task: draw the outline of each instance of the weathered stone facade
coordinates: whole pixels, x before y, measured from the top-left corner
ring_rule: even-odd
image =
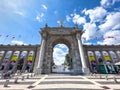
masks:
[[[81,35],[82,33],[80,29],[79,30],[77,29],[69,28],[59,27],[55,27],[51,28],[45,27],[47,28],[42,28],[41,30],[41,34],[44,40],[45,40],[45,44],[43,48],[44,48],[43,51],[40,52],[45,54],[42,55],[44,56],[41,56],[39,60],[41,61],[39,62],[43,64],[41,65],[42,64],[38,64],[38,68],[40,68],[41,69],[42,67],[41,73],[51,73],[51,68],[52,68],[51,64],[53,59],[53,49],[56,44],[61,44],[59,43],[66,44],[68,46],[70,55],[72,59],[73,71],[73,73],[82,73],[82,65],[79,52],[78,45],[78,41],[76,37],[77,34]],[[40,65],[42,66],[39,66]]]
[[[27,58],[30,51],[33,51],[34,53],[32,60],[32,64],[30,69],[31,69],[32,72],[34,70],[37,63],[38,58],[37,58],[39,54],[40,46],[41,45],[0,45],[0,58],[1,56],[0,61],[0,66],[2,66],[2,64],[4,61],[8,61],[7,62],[4,68],[5,71],[8,70],[9,67],[11,62],[12,57],[14,53],[14,52],[19,51],[20,52],[16,61],[16,63],[13,68],[13,69],[11,70],[16,71],[16,68],[18,60],[20,59],[23,51],[24,51],[28,52],[26,54],[26,56],[24,56],[24,62],[23,69],[24,71],[26,66],[27,60]],[[8,51],[9,53],[11,50],[11,56],[10,53],[7,55]],[[10,55],[10,57],[6,57],[9,56]],[[2,53],[3,52],[5,53]]]
[[[15,51],[19,51],[19,54],[13,69],[14,70],[16,71],[17,62],[21,57],[22,52],[25,51],[27,52],[25,57],[24,58],[24,64],[22,69],[24,71],[27,64],[25,64],[31,60],[32,60],[32,64],[31,65],[30,70],[37,73],[48,73],[46,74],[52,73],[53,52],[53,49],[55,45],[60,44],[64,44],[68,46],[70,55],[72,60],[72,64],[73,68],[71,73],[75,74],[79,74],[84,73],[84,74],[89,73],[89,69],[91,73],[92,71],[92,66],[91,62],[95,61],[98,66],[100,63],[98,59],[100,58],[103,60],[104,64],[109,61],[113,66],[116,62],[120,62],[120,45],[114,46],[116,45],[96,45],[98,46],[90,45],[82,45],[81,38],[82,33],[82,29],[78,29],[77,27],[73,28],[65,27],[53,27],[51,28],[46,26],[45,28],[42,28],[40,33],[42,37],[41,44],[42,45],[0,45],[0,66],[2,66],[4,60],[6,60],[8,61],[5,67],[4,66],[4,70],[8,70],[8,68],[11,62],[12,56],[13,55]],[[29,54],[30,51],[34,52],[33,55],[32,59],[29,60],[28,58]],[[12,51],[12,53],[10,57],[5,58],[6,55],[8,51]],[[89,56],[89,54],[92,54],[92,57]],[[98,51],[100,56],[97,55]],[[112,53],[114,52],[116,54],[111,54],[112,51]],[[107,54],[104,53],[106,52]],[[106,55],[108,56],[105,56]]]

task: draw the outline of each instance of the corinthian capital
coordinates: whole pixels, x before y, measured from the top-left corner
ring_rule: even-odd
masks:
[[[42,36],[45,40],[46,36],[46,33],[44,33],[46,32],[42,33]]]
[[[77,39],[80,39],[81,38],[80,33],[77,33],[76,36]]]

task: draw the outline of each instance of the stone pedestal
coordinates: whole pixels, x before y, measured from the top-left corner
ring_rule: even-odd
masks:
[[[50,69],[44,69],[44,73],[46,74],[50,74],[51,73]]]
[[[74,74],[82,74],[84,72],[80,69],[74,69],[73,75]]]
[[[42,74],[42,69],[40,68],[36,68],[36,72],[34,73],[38,74]]]
[[[82,68],[83,75],[84,74],[89,74],[90,72],[89,68]]]

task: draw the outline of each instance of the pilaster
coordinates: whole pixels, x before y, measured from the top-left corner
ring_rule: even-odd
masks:
[[[79,33],[77,33],[76,36],[78,42],[78,46],[81,59],[82,65],[82,70],[84,74],[88,74],[90,72],[88,67],[87,67],[85,58],[84,55],[85,57],[84,53],[83,46],[82,47],[81,37]]]

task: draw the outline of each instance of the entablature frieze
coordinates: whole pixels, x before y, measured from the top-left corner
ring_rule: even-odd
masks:
[[[120,46],[118,45],[114,46],[116,45],[112,46],[114,45],[109,46],[111,45],[106,46],[108,45],[101,45],[103,46],[97,45],[99,46],[89,45],[83,45],[84,49],[86,49],[88,51],[115,51],[120,50]]]
[[[31,50],[36,51],[38,47],[39,48],[40,48],[40,44],[39,46],[31,46],[33,45],[29,46],[25,46],[21,45],[22,46],[18,45],[20,46],[14,45],[4,45],[0,46],[0,52],[1,50],[4,51],[30,51]]]
[[[46,33],[52,35],[58,35],[56,36],[63,34],[61,35],[66,35],[64,36],[68,35],[72,35],[78,33],[82,34],[82,29],[69,28],[65,27],[54,27],[50,28],[41,28],[41,33],[40,31],[41,34]]]

